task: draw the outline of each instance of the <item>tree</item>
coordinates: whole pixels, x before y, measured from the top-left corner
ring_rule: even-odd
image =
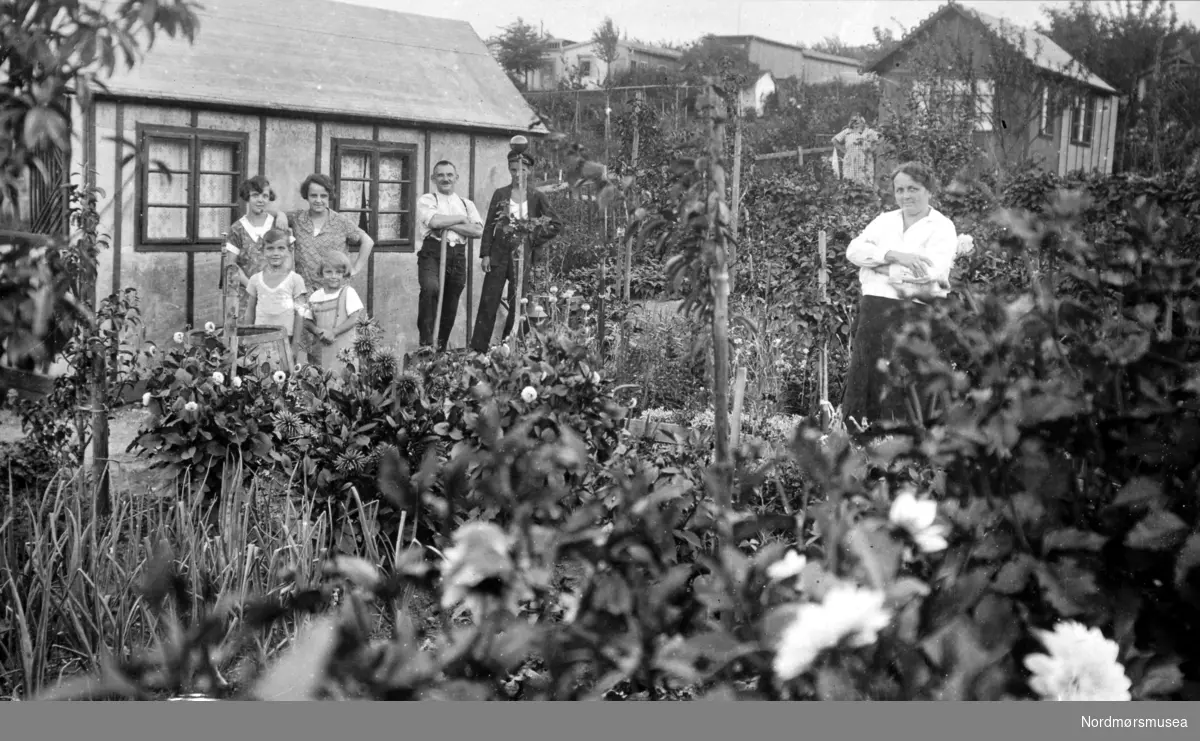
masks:
[[[1139,79],[1153,70],[1158,57],[1185,36],[1186,30],[1179,25],[1174,3],[1169,0],[1130,0],[1100,4],[1072,0],[1066,9],[1044,8],[1048,22],[1040,29],[1089,70],[1116,88],[1129,101],[1119,107],[1116,143],[1116,164],[1121,169],[1148,169],[1157,158],[1152,152],[1161,150],[1162,134],[1172,122],[1160,120],[1156,122],[1142,120],[1154,114],[1153,106],[1139,105],[1136,96]],[[1183,120],[1178,125],[1190,127],[1190,122]]]
[[[496,56],[499,63],[516,83],[524,88],[528,88],[528,73],[543,67],[545,54],[549,51],[549,45],[534,26],[524,22],[519,16],[516,21],[505,28],[503,33],[497,38],[498,48]]]
[[[125,0],[99,8],[75,0],[21,1],[0,2],[0,73],[5,81],[0,88],[0,221],[17,221],[17,187],[32,167],[46,176],[45,157],[50,150],[68,150],[72,98],[87,109],[96,89],[105,89],[99,78],[111,75],[120,63],[131,69],[143,48],[149,50],[160,32],[172,38],[178,34],[192,41],[197,26],[196,3],[187,0],[156,2],[149,0]]]
[[[620,32],[611,18],[606,16],[604,20],[593,32],[591,39],[598,57],[606,63],[606,74],[604,82],[605,86],[611,86],[614,77],[613,72],[613,66],[620,54]]]
[[[718,80],[727,96],[736,95],[738,90],[754,81],[763,74],[763,70],[750,60],[748,50],[743,47],[725,42],[710,35],[706,35],[686,48],[680,60],[684,78],[692,84],[704,84],[706,77]]]
[[[843,41],[838,36],[828,36],[810,47],[814,51],[865,61],[877,51],[879,45],[875,43],[860,45],[853,45]]]

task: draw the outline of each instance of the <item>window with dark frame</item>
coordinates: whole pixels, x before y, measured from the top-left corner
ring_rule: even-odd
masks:
[[[335,208],[373,238],[376,250],[407,252],[414,251],[415,170],[416,146],[411,144],[335,139],[332,143],[335,185],[337,192]]]
[[[1091,95],[1076,99],[1072,108],[1071,123],[1071,143],[1080,146],[1090,146],[1092,141],[1097,98]]]
[[[138,246],[158,246],[195,251],[219,250],[225,234],[241,212],[237,191],[246,174],[247,133],[180,127],[138,125],[138,142],[141,154],[139,168]]]

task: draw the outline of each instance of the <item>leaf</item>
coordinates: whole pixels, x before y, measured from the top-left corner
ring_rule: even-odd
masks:
[[[1149,507],[1156,509],[1163,505],[1162,484],[1156,480],[1146,477],[1135,477],[1127,482],[1120,490],[1110,506],[1115,507],[1125,506],[1134,508]]]
[[[1051,567],[1039,562],[1035,571],[1045,598],[1058,613],[1064,618],[1076,616],[1090,611],[1094,605],[1096,596],[1100,591],[1095,579],[1094,572],[1076,567],[1071,562],[1067,561]]]
[[[936,691],[933,699],[943,701],[970,700],[970,686],[976,676],[995,661],[995,657],[988,653],[979,639],[976,628],[968,618],[959,616],[921,643],[922,650],[945,678]]]
[[[1067,528],[1053,531],[1046,534],[1043,540],[1043,553],[1047,555],[1055,551],[1070,550],[1096,552],[1100,550],[1106,542],[1108,538],[1097,533],[1073,528]]]
[[[1134,693],[1135,699],[1169,695],[1179,691],[1183,686],[1184,676],[1179,667],[1180,661],[1177,657],[1167,661],[1158,663],[1148,670],[1136,687]]]
[[[1176,515],[1166,510],[1151,512],[1144,518],[1127,534],[1124,542],[1127,547],[1140,550],[1162,551],[1176,548],[1183,543],[1188,527],[1184,521]]]
[[[816,678],[816,687],[818,698],[823,701],[853,701],[862,699],[854,683],[854,677],[850,672],[841,667],[827,667],[819,668]]]
[[[1017,594],[1024,590],[1032,573],[1033,563],[1027,555],[1019,554],[1003,565],[995,576],[991,586],[993,590],[1002,594],[1013,595]]]
[[[1182,593],[1195,596],[1200,590],[1200,573],[1197,569],[1200,565],[1200,533],[1194,533],[1187,540],[1177,556],[1174,575],[1174,584]]]
[[[337,634],[337,622],[335,616],[324,616],[314,620],[285,654],[270,667],[256,685],[253,692],[254,696],[263,701],[302,701],[313,700],[317,689],[324,679],[325,666],[336,644]]]

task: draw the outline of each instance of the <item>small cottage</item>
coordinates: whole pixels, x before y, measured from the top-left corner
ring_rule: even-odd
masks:
[[[972,89],[941,90],[941,100],[957,100],[961,94],[972,98],[979,115],[975,125],[977,143],[997,157],[1020,155],[1044,169],[1061,175],[1075,171],[1112,173],[1120,96],[1112,86],[1088,70],[1050,38],[1034,30],[1025,29],[1004,19],[948,2],[910,32],[900,42],[865,67],[865,72],[877,74],[883,82],[879,117],[887,118],[889,103],[894,103],[901,83],[915,79],[911,58],[923,50],[938,49],[938,54],[955,53],[957,58],[973,60],[975,76]],[[989,77],[988,70],[998,67],[989,63],[1002,47],[1026,58],[1036,72],[1036,79],[1022,80],[1019,90]],[[1066,87],[1072,91],[1065,101],[1050,91]],[[915,83],[929,87],[928,80]]]
[[[459,171],[458,193],[485,212],[493,190],[509,182],[506,156],[512,135],[546,133],[536,116],[468,23],[323,0],[204,0],[196,42],[161,39],[133,70],[115,74],[93,108],[81,116],[81,141],[72,153],[72,173],[94,171],[95,184],[104,189],[101,230],[111,236],[112,248],[101,253],[98,296],[129,286],[139,289],[147,339],[162,343],[178,330],[220,319],[219,269],[223,234],[244,211],[236,195],[241,181],[260,172],[271,180],[280,210],[305,208],[298,189],[305,177],[317,171],[333,178],[337,190],[332,207],[358,222],[376,242],[368,267],[352,284],[399,351],[417,347],[416,199],[431,188],[431,166],[442,158],[453,162]],[[478,304],[482,278],[473,243],[468,278],[450,346],[463,347]],[[172,171],[170,180],[159,173],[163,163]]]

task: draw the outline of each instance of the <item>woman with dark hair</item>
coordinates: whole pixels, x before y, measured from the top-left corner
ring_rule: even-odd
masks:
[[[348,253],[351,246],[358,246],[357,258],[348,275],[349,279],[366,269],[375,242],[364,230],[330,207],[335,191],[333,181],[323,174],[315,173],[308,176],[300,186],[300,195],[308,202],[308,208],[293,211],[288,214],[294,237],[294,269],[309,286],[321,284],[320,274],[323,257],[333,251]],[[296,340],[297,349],[307,353],[311,346],[309,333],[303,332]]]
[[[250,277],[264,268],[263,241],[264,235],[273,228],[288,230],[288,217],[281,212],[270,210],[269,204],[275,202],[275,194],[268,179],[262,175],[256,175],[243,182],[238,189],[239,199],[246,204],[244,216],[232,224],[227,233],[224,250],[234,258],[237,269],[236,278],[241,287],[238,316],[243,318],[248,307],[249,294],[245,291]],[[225,274],[219,277],[219,287],[224,287]]]
[[[907,416],[904,399],[882,399],[888,380],[886,365],[890,359],[897,335],[914,311],[948,295],[950,273],[957,250],[957,234],[953,223],[929,204],[937,188],[935,176],[929,166],[909,161],[897,167],[891,177],[897,209],[880,214],[847,247],[846,258],[858,268],[862,293],[853,340],[853,347],[842,402],[842,416],[852,431],[851,420],[860,428],[880,420],[903,419]]]

